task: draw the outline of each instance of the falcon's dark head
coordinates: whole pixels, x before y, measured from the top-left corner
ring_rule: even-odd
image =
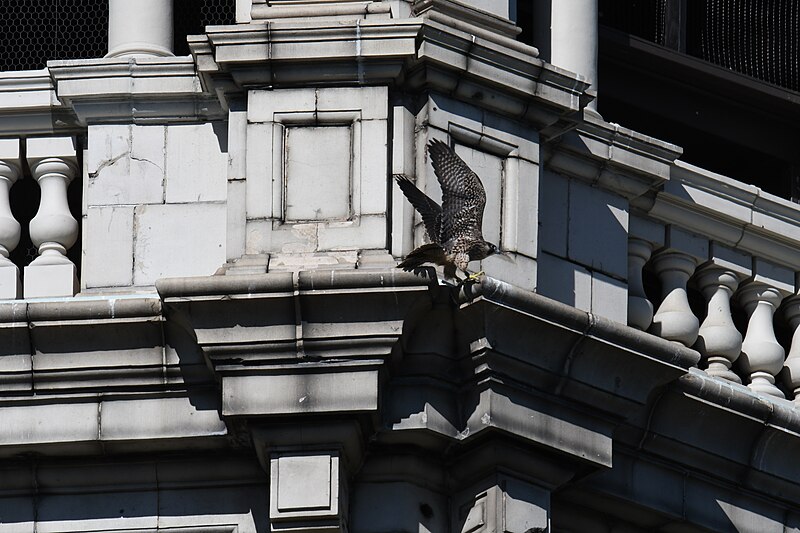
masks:
[[[487,241],[480,241],[470,252],[470,260],[480,260],[495,254],[502,254],[503,252],[494,244]]]

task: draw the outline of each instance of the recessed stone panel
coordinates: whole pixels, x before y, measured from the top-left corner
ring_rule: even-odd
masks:
[[[284,176],[285,184],[284,221],[306,221],[347,220],[351,215],[351,175],[352,131],[348,125],[340,126],[303,126],[289,127],[285,128]]]

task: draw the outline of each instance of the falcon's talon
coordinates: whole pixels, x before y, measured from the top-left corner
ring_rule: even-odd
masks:
[[[477,282],[481,276],[485,276],[485,272],[484,271],[480,271],[480,272],[475,273],[468,276],[465,280]]]

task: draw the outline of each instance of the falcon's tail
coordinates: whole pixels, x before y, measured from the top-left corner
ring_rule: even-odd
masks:
[[[401,268],[406,271],[412,271],[426,263],[439,264],[443,264],[445,259],[445,253],[443,249],[439,244],[429,243],[421,246],[411,252],[401,263],[397,265],[397,268]]]

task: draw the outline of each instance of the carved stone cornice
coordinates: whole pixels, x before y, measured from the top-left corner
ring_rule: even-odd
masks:
[[[546,128],[563,119],[572,119],[590,99],[587,82],[580,76],[557,68],[538,59],[536,49],[501,36],[491,40],[458,25],[447,24],[442,13],[438,16],[402,19],[310,20],[303,22],[280,21],[256,22],[247,25],[208,27],[206,36],[190,37],[190,44],[206,91],[239,92],[256,87],[291,87],[300,85],[349,84],[384,84],[415,90],[430,89],[471,101],[475,104]]]
[[[70,109],[62,105],[57,99],[53,82],[47,69],[31,71],[0,72],[0,135],[12,135],[19,136],[49,134],[70,134],[80,129],[76,118]]]
[[[184,57],[148,58],[110,58],[60,61],[50,61],[48,67],[59,101],[74,112],[80,125],[85,126],[90,122],[114,123],[181,122],[219,119],[225,116],[217,98],[203,91],[192,59]]]
[[[658,190],[670,179],[671,167],[683,150],[679,147],[605,121],[590,112],[585,112],[583,121],[572,131],[560,136],[546,145],[544,159],[547,167],[571,177],[596,185],[630,199],[634,199]]]

